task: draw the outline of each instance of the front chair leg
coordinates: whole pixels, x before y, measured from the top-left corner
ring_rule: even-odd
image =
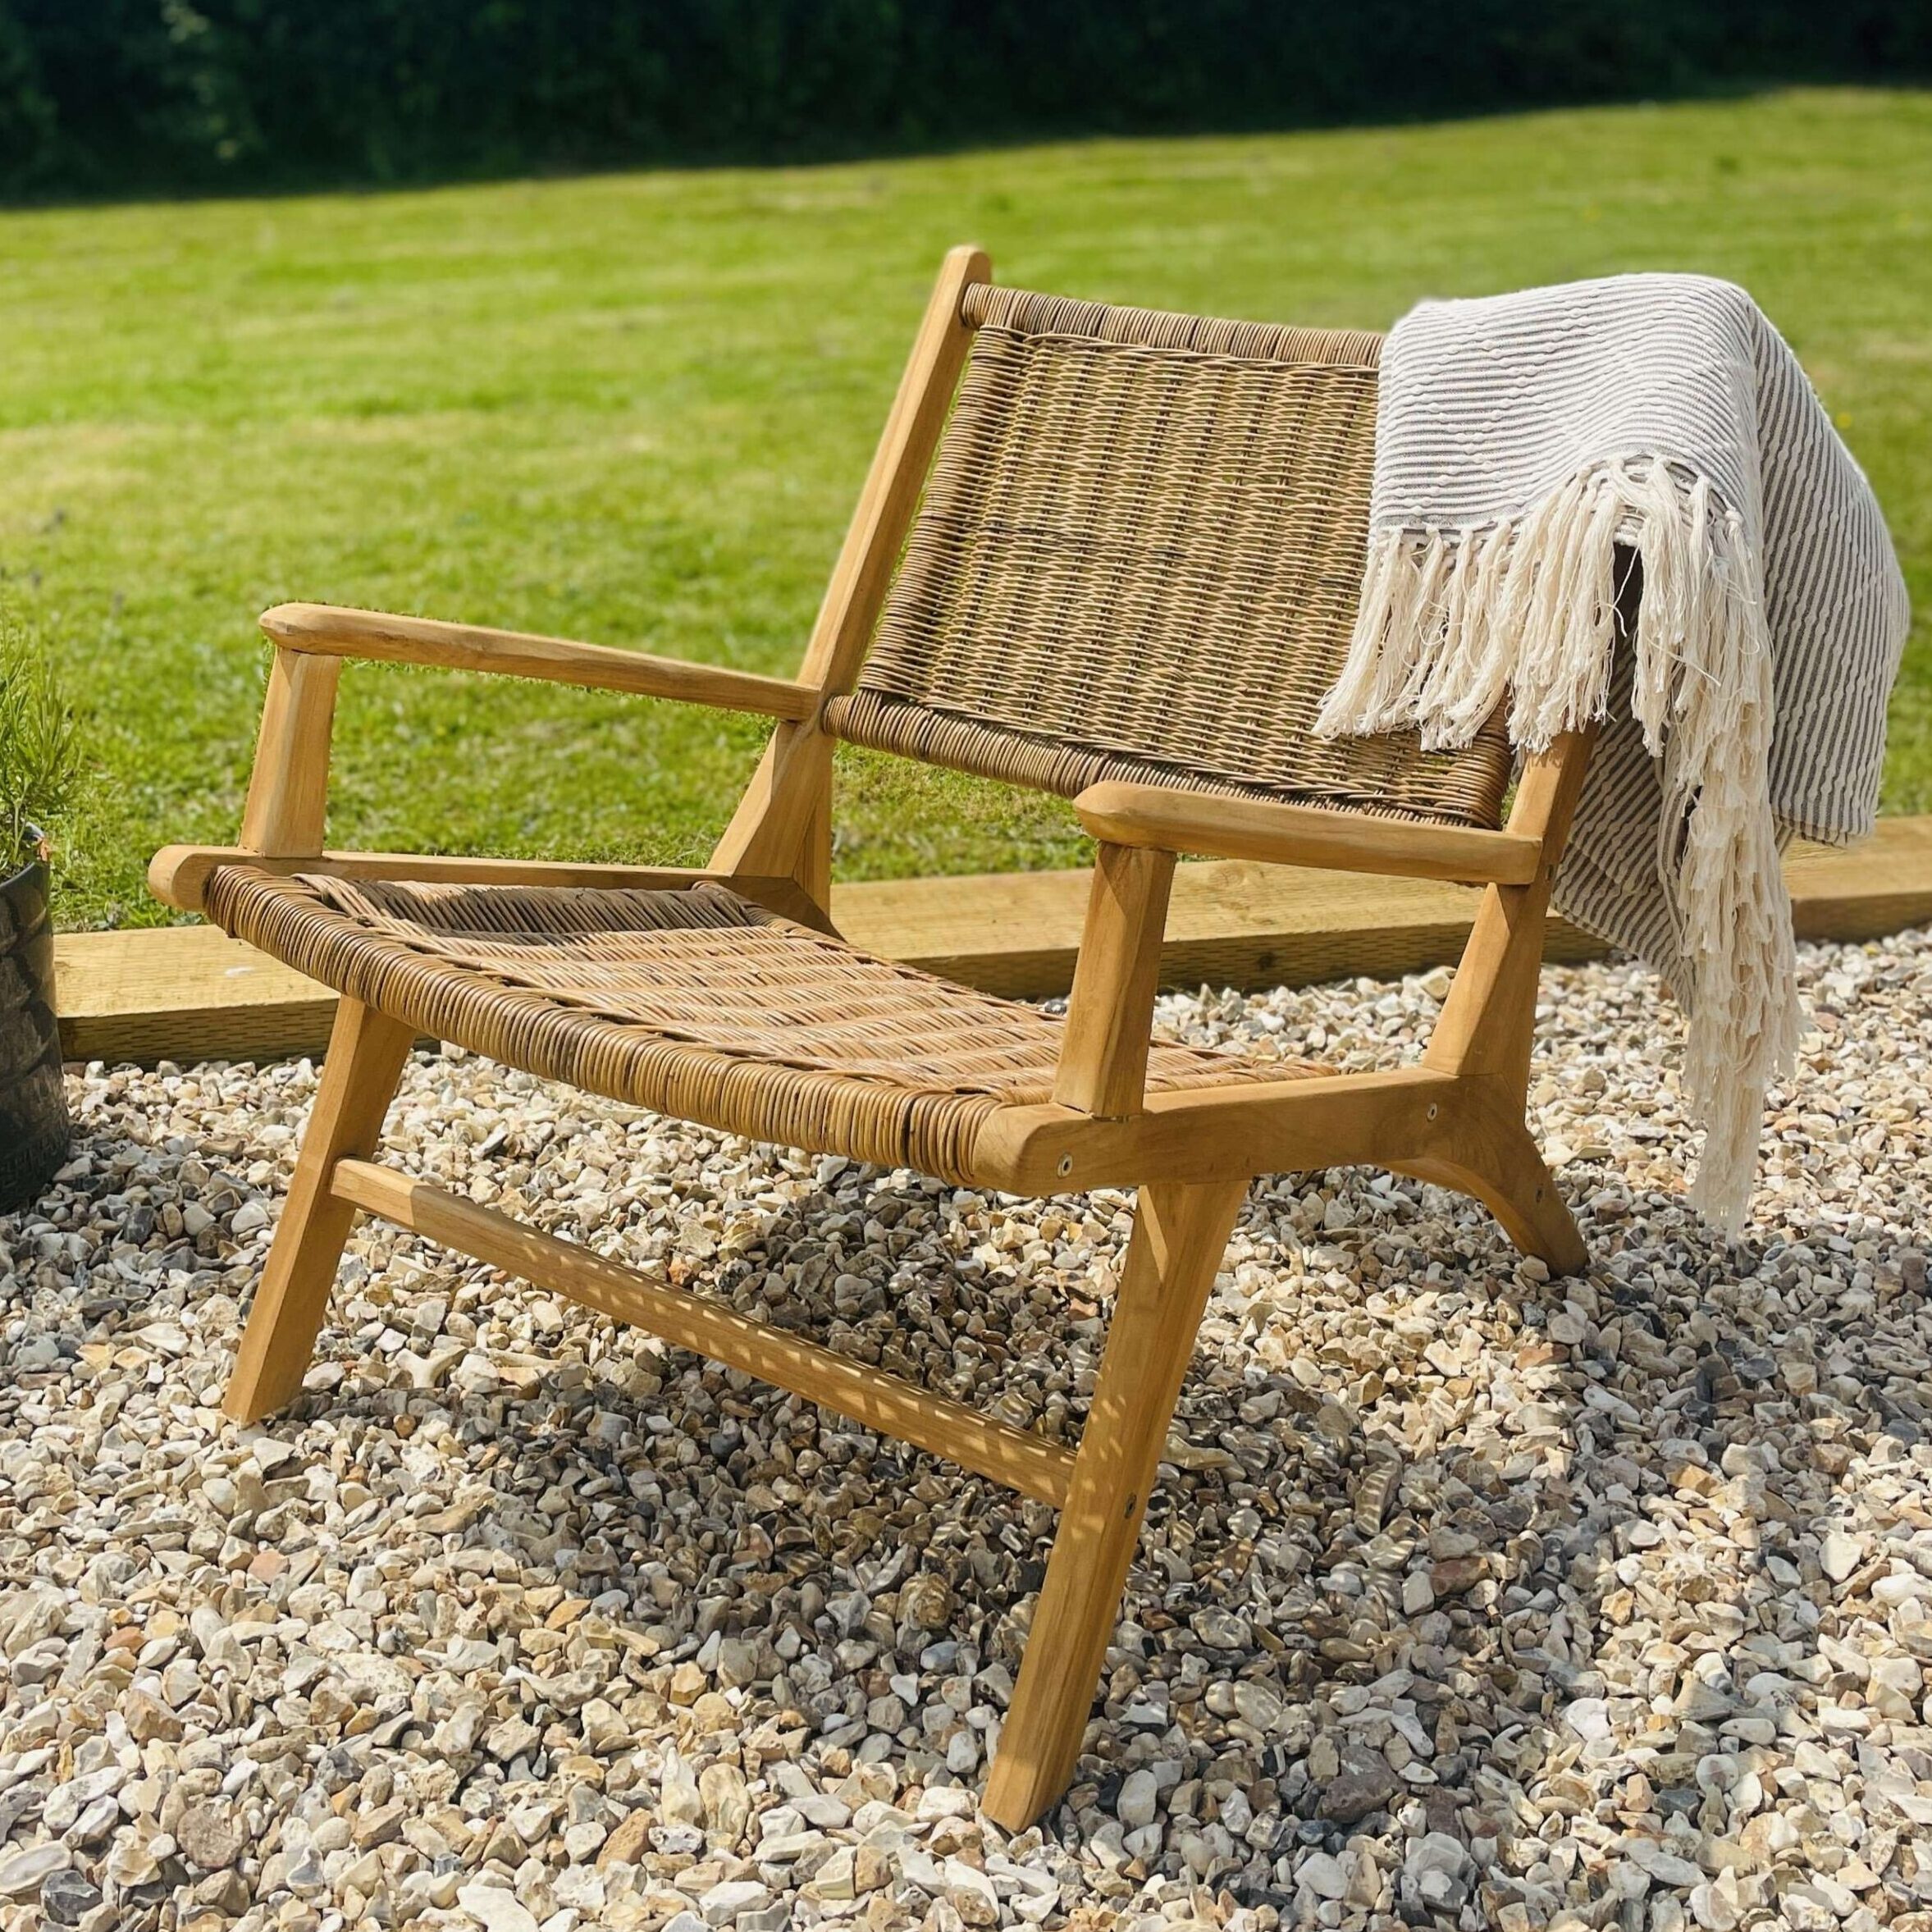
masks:
[[[988,1781],[983,1809],[1007,1831],[1022,1831],[1063,1794],[1076,1763],[1153,1481],[1204,1305],[1248,1184],[1244,1178],[1194,1185],[1144,1186],[1098,1380],[1025,1650],[1021,1672]]]
[[[330,1192],[334,1168],[342,1158],[364,1158],[372,1153],[414,1038],[413,1029],[345,997],[339,1003],[321,1080],[282,1214],[223,1401],[224,1412],[237,1423],[249,1423],[290,1400],[301,1387],[355,1209]]]

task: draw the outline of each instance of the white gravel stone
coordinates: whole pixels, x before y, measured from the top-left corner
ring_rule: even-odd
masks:
[[[771,1895],[765,1885],[752,1880],[724,1880],[706,1890],[698,1900],[700,1911],[706,1925],[715,1926],[731,1923],[744,1914],[760,1909],[770,1902]]]
[[[488,1932],[537,1932],[539,1921],[509,1889],[477,1881],[459,1888],[456,1902]]]
[[[1115,1810],[1123,1828],[1132,1829],[1149,1825],[1158,1813],[1158,1788],[1153,1773],[1144,1769],[1132,1771],[1122,1784]]]
[[[9,1852],[0,1859],[0,1897],[17,1900],[37,1895],[48,1878],[71,1865],[72,1857],[65,1844],[44,1843]]]
[[[1671,1851],[1656,1840],[1639,1837],[1628,1841],[1624,1848],[1629,1859],[1658,1885],[1682,1889],[1693,1888],[1703,1882],[1705,1873],[1694,1861]]]
[[[1341,1858],[1326,1852],[1311,1853],[1296,1869],[1296,1881],[1321,1898],[1338,1900],[1348,1895],[1350,1877],[1349,1868]]]
[[[1600,1697],[1578,1699],[1566,1707],[1564,1713],[1564,1722],[1571,1730],[1587,1742],[1610,1737],[1613,1728],[1606,1701]]]
[[[1825,1574],[1834,1582],[1843,1582],[1850,1577],[1864,1559],[1860,1541],[1855,1537],[1834,1530],[1824,1537],[1820,1545],[1820,1559]]]

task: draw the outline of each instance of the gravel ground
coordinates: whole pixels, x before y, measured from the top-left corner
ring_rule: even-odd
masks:
[[[376,1226],[359,1231],[304,1399],[265,1429],[229,1428],[214,1407],[315,1079],[309,1066],[107,1071],[74,1080],[82,1149],[41,1208],[0,1229],[0,1927],[532,1927],[1057,1926],[1325,1925],[1932,1927],[1932,1367],[1924,1247],[1932,1192],[1932,935],[1803,952],[1815,1024],[1795,1092],[1777,1107],[1756,1223],[1736,1245],[1706,1237],[1683,1208],[1674,1026],[1634,968],[1551,971],[1534,1106],[1594,1257],[1588,1280],[1552,1282],[1455,1196],[1354,1169],[1258,1185],[1215,1290],[1074,1789],[1044,1827],[1009,1839],[974,1811],[1053,1523],[1051,1513],[747,1381]],[[1130,1220],[1121,1195],[1018,1203],[688,1130],[449,1053],[413,1064],[390,1140],[421,1172],[1062,1438],[1077,1428]],[[1366,1066],[1413,1046],[1447,984],[1444,973],[1396,984],[1163,1002],[1163,1023],[1190,1036]]]

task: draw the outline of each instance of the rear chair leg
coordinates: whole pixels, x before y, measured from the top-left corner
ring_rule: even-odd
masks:
[[[341,1158],[366,1158],[372,1153],[414,1038],[413,1029],[345,997],[339,1003],[320,1084],[283,1212],[224,1399],[223,1411],[237,1423],[249,1423],[289,1401],[300,1389],[355,1210],[329,1191],[335,1166]]]
[[[1504,1125],[1489,1135],[1457,1145],[1457,1158],[1402,1162],[1400,1171],[1475,1197],[1490,1209],[1519,1251],[1543,1259],[1555,1275],[1577,1274],[1587,1269],[1589,1254],[1552,1175],[1526,1125]]]
[[[1144,1186],[1099,1377],[1008,1717],[1003,1727],[984,1802],[984,1812],[1010,1832],[1023,1830],[1063,1794],[1076,1763],[1161,1450],[1190,1356],[1197,1327],[1247,1185],[1245,1178],[1195,1185]]]

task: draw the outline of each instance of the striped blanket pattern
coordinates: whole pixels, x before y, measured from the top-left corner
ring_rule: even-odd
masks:
[[[1397,325],[1383,353],[1368,561],[1353,646],[1321,719],[1331,735],[1417,724],[1432,745],[1461,745],[1504,703],[1519,747],[1539,749],[1562,731],[1604,720],[1555,898],[1565,914],[1655,966],[1688,1015],[1683,1091],[1706,1135],[1692,1199],[1720,1227],[1735,1229],[1749,1205],[1767,1085],[1790,1067],[1802,1024],[1779,852],[1794,834],[1840,844],[1870,831],[1882,767],[1886,706],[1910,619],[1904,582],[1876,500],[1784,340],[1744,290],[1706,277],[1651,273],[1418,306]],[[1642,559],[1642,598],[1634,640],[1619,651],[1614,619],[1619,546]]]

